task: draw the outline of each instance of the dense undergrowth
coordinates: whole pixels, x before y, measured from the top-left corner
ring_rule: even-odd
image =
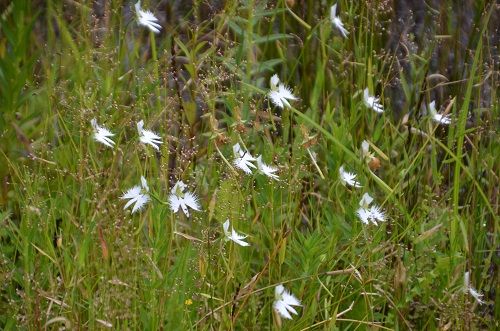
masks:
[[[0,21],[0,278],[0,325],[2,329],[231,330],[287,330],[498,329],[498,284],[498,81],[499,48],[496,26],[500,10],[494,1],[470,1],[467,20],[455,12],[452,1],[426,1],[417,29],[410,28],[411,19],[399,21],[390,1],[338,1],[337,14],[349,32],[345,39],[329,20],[331,1],[258,1],[194,2],[191,7],[176,1],[148,1],[141,4],[159,18],[163,30],[157,35],[136,23],[133,2],[13,1],[2,9]],[[277,169],[278,182],[256,172],[248,176],[231,162],[236,142]],[[200,211],[174,213],[165,202],[178,179],[199,197]],[[281,283],[302,302],[292,320],[283,319],[273,309],[275,286]],[[123,193],[140,182],[141,175],[147,178],[151,200],[137,213],[124,209]],[[276,73],[298,98],[282,109],[273,105],[268,98],[270,77]],[[386,222],[363,224],[357,214],[361,197],[368,192],[385,213]],[[164,141],[158,150],[140,143],[135,124],[141,120]],[[115,134],[113,149],[98,143],[93,137],[92,118]],[[226,240],[222,225],[228,218],[239,233],[247,234],[248,248]],[[436,124],[426,106],[435,100],[438,111],[450,113],[450,125]],[[364,105],[363,89],[379,97],[385,111],[380,114]],[[355,173],[362,188],[343,185],[339,177],[339,167]],[[483,294],[481,305],[464,286],[464,273],[470,272],[470,285]],[[361,143],[368,140],[372,156],[363,156]]]

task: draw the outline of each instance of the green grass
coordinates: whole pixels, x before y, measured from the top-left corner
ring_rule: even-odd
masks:
[[[92,1],[72,2],[55,0],[39,5],[14,1],[0,15],[0,327],[5,330],[107,329],[126,330],[369,330],[498,329],[498,175],[500,151],[497,132],[499,111],[497,85],[498,45],[491,45],[493,2],[476,1],[472,35],[463,53],[459,29],[445,0],[442,8],[425,8],[442,22],[430,28],[428,41],[400,61],[386,49],[393,9],[385,2],[339,2],[340,16],[351,34],[344,40],[329,22],[329,1],[230,1],[208,20],[201,0],[181,16],[171,15],[158,36],[139,26],[125,8],[133,3],[111,0],[101,21],[93,16]],[[129,188],[139,183],[141,174],[147,178],[152,194],[166,202],[173,183],[182,179],[200,198],[203,212],[193,212],[189,219],[153,199],[141,213],[130,214],[119,197]],[[253,155],[262,154],[265,162],[279,166],[280,181],[272,181],[260,174],[246,176],[232,165],[232,144],[243,143]],[[282,111],[272,106],[266,96],[270,77],[276,72],[300,99]],[[274,287],[281,283],[303,302],[291,322],[273,313]],[[387,221],[377,226],[361,224],[355,213],[363,193],[369,192],[387,213]],[[443,110],[449,103],[453,121],[450,126],[437,125],[418,109],[435,98]],[[160,154],[139,144],[135,124],[140,120],[163,137]],[[116,147],[110,150],[92,139],[92,117],[115,133]],[[221,224],[228,218],[237,231],[248,234],[249,248],[225,242]],[[364,139],[371,141],[382,167],[372,172],[359,153]],[[380,97],[387,111],[380,115],[363,106],[362,91],[365,87]],[[357,173],[363,189],[345,188],[339,181],[338,169],[342,165]],[[471,284],[485,295],[483,306],[462,290],[465,271],[471,271]],[[399,81],[405,100],[400,110],[388,91]],[[447,62],[450,51],[465,58],[466,66]],[[165,11],[150,0],[142,5],[160,16]],[[436,84],[432,74],[444,75],[451,66],[450,76]],[[409,34],[405,47],[413,45]],[[399,72],[403,64],[411,69]]]

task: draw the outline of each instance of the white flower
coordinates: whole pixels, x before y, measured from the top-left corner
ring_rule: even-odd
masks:
[[[368,193],[365,193],[359,203],[360,207],[356,212],[361,221],[365,224],[368,224],[371,218],[371,212],[369,206],[372,203],[373,199]]]
[[[233,147],[233,151],[235,158],[232,163],[237,167],[244,171],[245,173],[249,174],[253,173],[251,168],[255,169],[256,167],[252,162],[256,161],[256,160],[248,151],[244,151],[239,144],[240,143],[236,143]]]
[[[294,295],[289,292],[281,284],[276,286],[275,291],[275,300],[273,304],[273,308],[283,317],[287,319],[292,319],[291,313],[298,315],[297,311],[291,306],[301,306],[300,302]]]
[[[273,104],[280,108],[284,108],[285,106],[292,107],[287,100],[298,100],[292,93],[290,88],[281,83],[277,74],[276,74],[271,77],[270,82],[270,90],[268,95],[271,100]]]
[[[382,222],[386,221],[385,220],[385,214],[383,210],[378,206],[377,205],[373,205],[370,207],[371,221],[375,224],[377,224],[377,221]]]
[[[146,179],[141,175],[141,186],[137,185],[127,191],[120,199],[129,199],[129,201],[125,204],[124,209],[128,208],[130,205],[134,204],[132,210],[132,214],[138,210],[142,209],[146,203],[150,200],[149,194],[146,192],[149,192],[149,188],[147,184]]]
[[[230,240],[241,246],[249,246],[250,244],[244,241],[242,240],[248,237],[245,235],[241,235],[236,232],[232,226],[231,229],[231,233],[229,230],[230,222],[228,218],[224,224],[223,223],[223,228],[226,238],[226,240]]]
[[[111,137],[115,135],[112,133],[107,129],[98,125],[96,119],[91,119],[91,124],[94,129],[94,139],[99,142],[109,147],[113,148],[115,142],[110,139],[109,137]]]
[[[371,217],[371,213],[370,213],[369,209],[360,208],[356,211],[356,215],[357,213],[359,219],[365,224],[368,224]]]
[[[340,31],[344,38],[346,38],[349,33],[344,27],[344,25],[343,23],[337,15],[336,17],[336,10],[337,4],[334,4],[330,9],[330,19],[333,25]]]
[[[428,108],[433,120],[438,123],[446,125],[449,125],[451,122],[451,117],[450,115],[446,115],[438,114],[435,107],[435,101],[432,101],[428,106]]]
[[[464,275],[464,290],[465,292],[469,292],[476,300],[479,304],[483,304],[486,302],[482,300],[483,294],[482,294],[475,289],[470,285],[470,274],[467,270]]]
[[[364,140],[361,144],[361,158],[368,166],[370,170],[376,170],[380,168],[381,164],[380,160],[372,153],[370,151],[370,144],[368,141]]]
[[[382,222],[385,221],[385,215],[382,209],[378,206],[374,204],[370,208],[370,204],[373,202],[373,198],[367,193],[365,193],[359,203],[360,207],[356,212],[359,218],[364,224],[368,224],[370,221],[376,225],[378,221]]]
[[[372,153],[369,150],[369,143],[365,140],[363,140],[361,144],[361,154],[363,159],[367,161],[371,161],[374,157]]]
[[[368,208],[371,203],[373,202],[373,198],[367,193],[365,193],[362,197],[362,198],[359,203],[359,205],[363,208]]]
[[[175,213],[179,211],[179,206],[187,217],[189,217],[188,207],[196,211],[200,211],[200,207],[197,196],[192,193],[185,191],[186,185],[182,181],[178,181],[171,190],[171,194],[169,196],[169,202],[171,210]]]
[[[138,23],[140,25],[142,25],[148,28],[153,32],[155,33],[159,33],[161,28],[161,25],[157,23],[158,19],[153,15],[153,13],[147,10],[145,11],[141,9],[141,5],[139,0],[135,5],[135,7]]]
[[[137,128],[139,135],[139,140],[144,144],[148,144],[150,145],[157,150],[159,150],[159,144],[162,144],[161,137],[149,130],[143,129],[144,125],[144,121],[142,120],[137,123]]]
[[[383,107],[380,103],[380,99],[373,96],[369,95],[369,91],[367,87],[364,91],[363,99],[365,106],[372,109],[376,112],[379,113],[383,113],[384,111]]]
[[[361,149],[363,157],[365,157],[369,155],[370,154],[369,149],[369,143],[365,140],[363,140],[361,144]]]
[[[348,185],[357,188],[362,187],[356,179],[357,174],[345,171],[343,165],[339,168],[339,174],[341,183],[345,186]]]
[[[276,74],[274,74],[270,79],[270,89],[273,90],[277,90],[280,82],[279,76]]]
[[[276,180],[279,180],[279,176],[275,174],[274,174],[278,169],[274,167],[267,165],[262,161],[262,156],[259,155],[256,159],[257,163],[257,166],[260,172],[269,177]]]

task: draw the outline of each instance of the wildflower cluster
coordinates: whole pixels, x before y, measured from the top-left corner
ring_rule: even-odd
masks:
[[[233,151],[234,157],[233,164],[247,174],[252,174],[253,170],[257,169],[261,173],[273,179],[278,180],[279,176],[275,174],[277,168],[270,166],[266,164],[262,161],[262,156],[260,155],[255,159],[249,152],[242,149],[238,142],[233,147]]]
[[[232,146],[233,157],[231,165],[242,171],[246,175],[260,174],[279,181],[278,168],[264,162],[261,154],[254,156],[249,152],[240,138],[241,144],[237,143]],[[173,213],[183,213],[188,219],[191,211],[202,211],[201,203],[197,195],[189,191],[187,185],[180,179],[171,189],[167,203]],[[298,100],[290,87],[281,82],[278,74],[273,74],[270,79],[267,96],[272,104],[280,109],[292,108],[292,103]],[[145,176],[140,177],[141,184],[128,189],[120,198],[126,201],[124,209],[131,207],[133,213],[143,210],[152,197],[159,200],[150,190]],[[357,207],[356,215],[363,224],[368,225],[386,221],[386,215],[384,210],[374,202],[374,198],[365,191]],[[299,315],[295,307],[302,307],[300,300],[292,294],[280,284],[275,287],[275,299],[273,305],[275,312],[285,319],[292,319],[293,315]],[[141,120],[136,124],[139,143],[146,148],[152,147],[158,153],[163,143],[162,138],[159,134],[145,128],[145,121]],[[225,242],[232,242],[244,248],[252,245],[247,241],[248,235],[238,233],[231,224],[228,218],[222,225],[222,231]],[[135,5],[138,24],[146,27],[154,33],[160,33],[161,27],[157,19],[151,12],[142,10],[139,1]],[[91,119],[94,140],[110,148],[115,148],[115,143],[112,139],[115,135],[108,129],[98,124],[96,119]],[[341,165],[338,170],[339,182],[348,189],[360,189],[364,188],[355,172],[348,171],[345,166]],[[365,106],[378,114],[382,114],[385,110],[379,98],[371,94],[366,87],[363,91],[363,102]],[[348,38],[349,32],[337,14],[337,4],[330,8],[330,16],[331,22],[344,38]],[[450,116],[437,114],[434,101],[429,104],[428,109],[433,120],[441,124],[451,124]],[[376,158],[369,152],[369,145],[367,141],[363,141],[361,148],[362,157],[368,165]],[[468,273],[466,273],[466,283],[465,288],[481,303],[480,294],[469,285]],[[312,153],[307,149],[315,164],[317,162]]]
[[[233,155],[232,164],[246,174],[260,173],[274,180],[279,180],[276,167],[266,164],[263,160],[261,154],[255,157],[244,147],[239,143],[232,145]],[[174,214],[181,211],[186,217],[190,217],[190,210],[201,211],[199,199],[195,194],[187,190],[187,185],[180,180],[171,188],[167,203]],[[141,175],[141,184],[130,188],[120,198],[127,201],[123,208],[132,207],[132,213],[142,210],[151,199],[150,190],[145,177]],[[281,285],[277,285],[275,289],[275,300],[273,306],[274,310],[283,318],[289,319],[298,314],[294,307],[301,306],[301,302]],[[278,75],[274,74],[270,79],[270,88],[267,94],[272,104],[279,108],[292,107],[290,102],[298,100],[290,88],[280,81]],[[145,128],[144,120],[140,120],[137,124],[138,140],[142,145],[151,147],[158,152],[163,142],[161,136],[154,132]],[[135,5],[138,24],[146,27],[155,33],[159,33],[161,28],[156,18],[151,12],[142,10],[139,1]],[[368,209],[367,204],[371,203],[371,198],[367,194],[363,199],[363,204],[358,213],[363,222],[379,220],[383,219],[383,214],[375,205]],[[225,241],[231,241],[240,246],[245,247],[251,246],[245,239],[249,236],[238,233],[232,226],[228,218],[222,225]],[[115,148],[115,143],[111,138],[115,136],[107,129],[97,124],[94,118],[91,122],[94,132],[94,139],[108,147]],[[356,179],[356,174],[346,171],[342,165],[339,170],[340,180],[345,185],[360,189],[360,184]],[[336,15],[336,4],[331,9],[331,21],[339,30],[343,36],[347,37],[348,33],[340,19]],[[367,97],[365,92],[365,103],[379,113],[382,107],[374,97]]]

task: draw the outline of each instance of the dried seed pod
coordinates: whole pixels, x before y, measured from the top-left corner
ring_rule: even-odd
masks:
[[[238,122],[240,123],[237,123],[235,127],[236,131],[237,131],[241,134],[243,134],[247,132],[247,128],[245,126],[242,122]]]
[[[227,136],[223,133],[217,133],[216,136],[216,143],[218,146],[227,144],[229,140]]]
[[[381,162],[380,161],[377,157],[374,157],[369,161],[368,165],[371,170],[374,171],[378,170],[381,166]]]

